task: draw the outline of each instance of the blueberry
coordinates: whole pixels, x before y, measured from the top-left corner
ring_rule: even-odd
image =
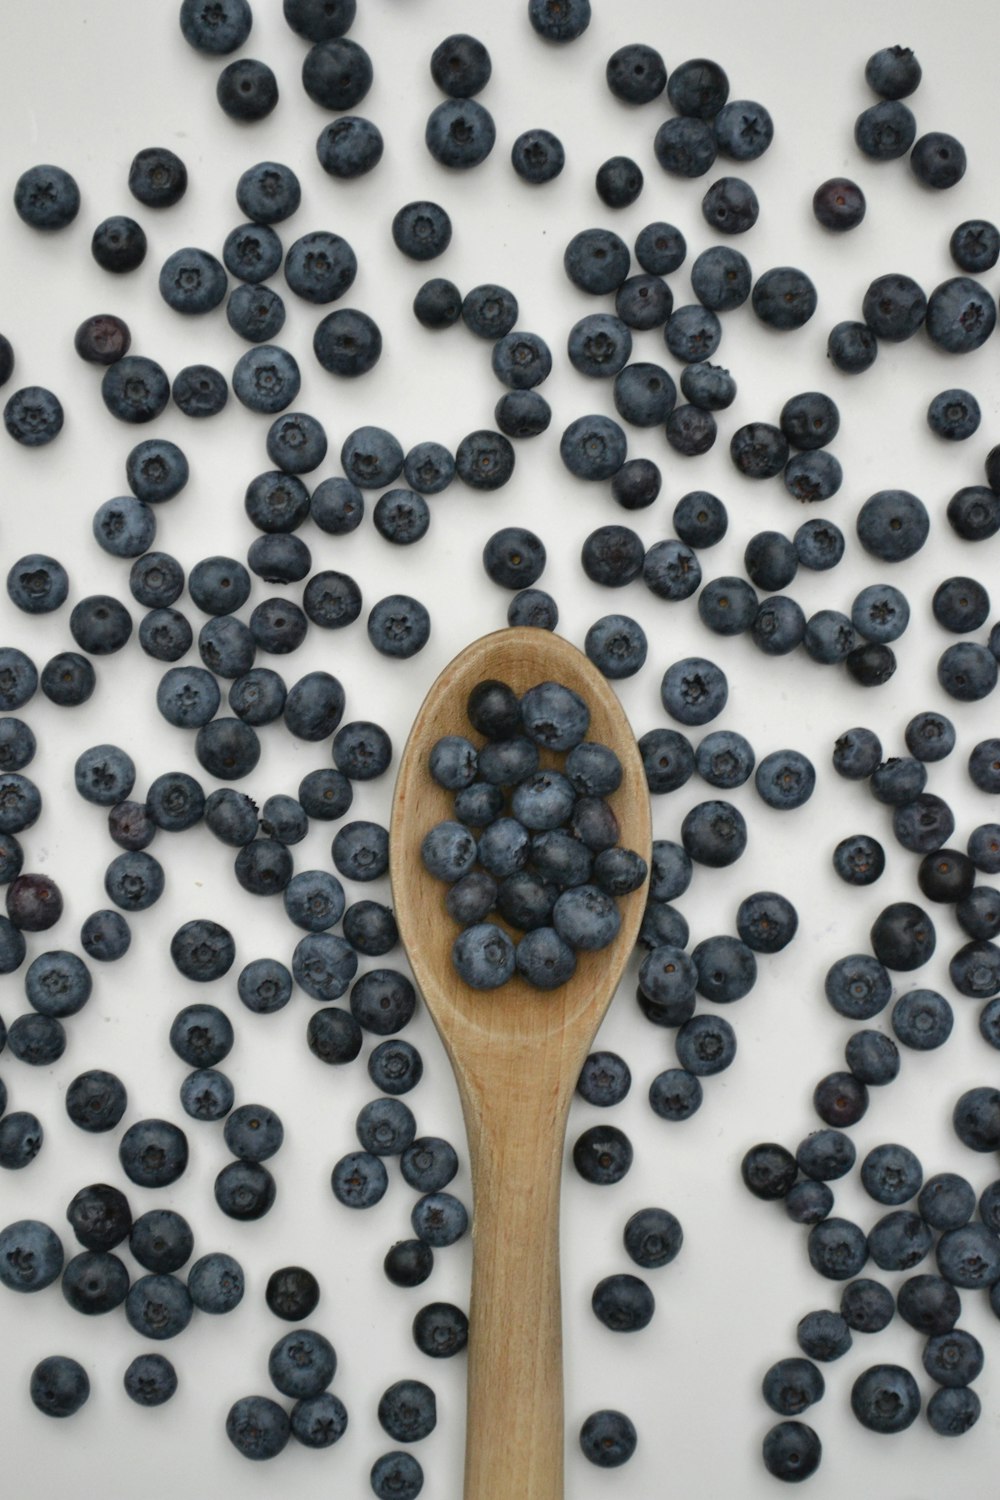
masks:
[[[692,265],[691,274],[692,288],[701,304],[716,313],[730,310],[743,304],[751,294],[752,277],[750,264],[742,253],[729,246],[712,246],[699,254]]]
[[[146,256],[147,242],[145,232],[136,221],[126,216],[116,216],[103,220],[94,231],[91,242],[91,252],[97,264],[107,271],[117,274],[124,274],[138,268]]]
[[[765,272],[755,281],[751,295],[751,301],[755,314],[765,324],[778,330],[788,330],[801,327],[812,317],[817,305],[817,292],[810,278],[798,268],[780,265]]]
[[[736,921],[737,931],[743,942],[756,952],[771,953],[781,951],[794,937],[798,927],[798,917],[794,906],[787,898],[776,892],[758,891],[744,898],[737,911]]]
[[[917,1208],[921,1215],[931,1227],[942,1231],[961,1227],[970,1220],[976,1206],[976,1195],[970,1183],[955,1172],[944,1172],[927,1179],[920,1190],[917,1201]]]
[[[194,1243],[193,1234],[186,1220],[178,1212],[168,1209],[151,1209],[133,1220],[129,1233],[129,1248],[134,1257],[145,1269],[160,1273],[169,1273],[180,1269],[190,1258]]]
[[[987,823],[977,826],[968,837],[967,850],[977,869],[984,873],[993,874],[1000,872],[1000,825]]]
[[[108,1252],[83,1251],[70,1259],[63,1272],[61,1287],[65,1299],[74,1310],[88,1316],[97,1316],[121,1306],[125,1299],[129,1284],[129,1273],[120,1258]]]
[[[981,1402],[972,1387],[957,1387],[941,1387],[932,1394],[927,1404],[926,1413],[929,1424],[936,1433],[945,1436],[961,1436],[978,1420],[981,1410]]]
[[[313,999],[327,1003],[337,999],[346,992],[357,971],[357,955],[344,938],[325,932],[309,932],[298,941],[294,950],[291,967],[296,983]]]
[[[865,834],[847,836],[837,844],[833,852],[832,859],[834,870],[848,885],[862,886],[872,884],[881,877],[885,867],[885,853],[883,847],[873,836]]]
[[[31,447],[43,446],[54,440],[62,429],[64,418],[63,408],[55,394],[46,388],[38,386],[29,386],[14,392],[8,399],[3,410],[3,421],[8,434],[22,446]]]
[[[814,216],[822,226],[833,231],[842,232],[855,228],[864,218],[866,210],[866,200],[862,189],[851,179],[844,177],[835,177],[825,181],[817,187],[813,194],[812,205]]]
[[[320,1301],[320,1288],[316,1277],[305,1267],[294,1265],[279,1268],[269,1276],[265,1290],[265,1300],[270,1310],[285,1321],[298,1322],[311,1315]],[[242,1271],[233,1262],[238,1278],[236,1303],[243,1297]],[[189,1274],[188,1281],[190,1286],[200,1263]],[[228,1307],[205,1309],[211,1311],[228,1311]],[[231,1259],[220,1255],[219,1260],[224,1263]],[[224,1274],[231,1274],[226,1266]]]
[[[736,1037],[733,1027],[724,1018],[698,1013],[682,1024],[676,1033],[675,1044],[678,1062],[685,1069],[696,1076],[709,1076],[724,1070],[732,1064],[736,1053]]]
[[[41,1148],[44,1140],[43,1128],[36,1115],[29,1111],[10,1111],[0,1121],[0,1167],[6,1170],[21,1170],[34,1160]],[[33,1286],[18,1289],[33,1290]],[[6,1281],[6,1285],[12,1285],[12,1281]]]
[[[702,1104],[703,1091],[699,1078],[683,1068],[674,1067],[666,1070],[656,1076],[650,1086],[648,1097],[651,1109],[659,1117],[675,1123],[690,1118]]]
[[[862,1230],[853,1221],[831,1216],[814,1225],[809,1231],[807,1246],[810,1263],[821,1275],[833,1280],[848,1281],[857,1276],[868,1259],[868,1243]]]
[[[56,1017],[27,1013],[16,1017],[9,1026],[7,1036],[11,1055],[30,1066],[47,1067],[58,1061],[65,1049],[67,1039],[65,1029]]]
[[[942,191],[952,187],[964,176],[967,163],[965,149],[955,137],[945,132],[931,131],[921,136],[914,142],[910,155],[910,166],[918,181],[926,187]]]
[[[398,210],[392,221],[391,230],[393,241],[402,254],[415,261],[425,261],[435,258],[446,250],[452,238],[452,223],[447,211],[435,202],[424,200],[407,203]]]
[[[395,1096],[408,1092],[419,1082],[423,1072],[423,1062],[417,1049],[409,1042],[399,1039],[393,1039],[379,1044],[369,1055],[368,1070],[373,1083],[384,1093]]]
[[[774,1425],[764,1437],[762,1448],[763,1462],[769,1473],[782,1480],[797,1482],[808,1477],[816,1471],[821,1459],[822,1447],[818,1434],[807,1424],[792,1420],[787,1420]]]
[[[769,147],[773,138],[773,121],[767,109],[756,101],[736,100],[725,103],[711,121],[720,152],[738,162],[758,159]]]
[[[599,1051],[589,1054],[585,1060],[576,1084],[576,1092],[587,1102],[603,1108],[619,1103],[627,1094],[631,1085],[631,1073],[626,1062],[618,1054],[607,1051]]]
[[[641,169],[631,157],[615,156],[604,161],[598,169],[595,178],[595,185],[598,196],[605,205],[614,209],[620,209],[631,205],[641,193],[644,179]]]
[[[326,231],[316,231],[300,236],[289,248],[285,256],[284,273],[288,285],[293,292],[311,304],[326,304],[342,296],[353,285],[357,272],[357,258],[350,244],[340,236]]]
[[[897,1209],[881,1217],[869,1232],[868,1243],[871,1256],[882,1269],[905,1270],[912,1268],[929,1252],[933,1239],[932,1232],[919,1215],[909,1210]]]
[[[298,648],[305,636],[308,626],[307,617],[297,606],[283,598],[270,598],[260,602],[251,613],[249,628],[255,644],[259,649],[275,654],[286,654]]]
[[[863,1371],[854,1381],[851,1392],[851,1408],[858,1420],[864,1427],[881,1434],[900,1432],[911,1425],[919,1413],[921,1402],[918,1386],[909,1371],[895,1364],[877,1364]]]
[[[32,1402],[41,1413],[54,1418],[64,1418],[74,1415],[86,1402],[90,1394],[90,1381],[85,1369],[77,1360],[65,1355],[51,1355],[37,1363],[31,1373],[29,1391]]]
[[[779,594],[761,601],[750,625],[750,636],[756,646],[770,656],[787,654],[804,641],[807,630],[807,623],[801,608],[793,599]],[[810,638],[810,647],[816,648],[815,624],[814,631]]]
[[[857,117],[854,127],[854,140],[863,154],[873,160],[884,161],[898,159],[909,151],[916,137],[916,120],[911,110],[895,98],[889,98],[867,108]]]
[[[723,800],[711,800],[698,804],[689,811],[682,822],[681,837],[685,850],[694,861],[713,867],[719,867],[733,863],[745,850],[747,837],[745,821],[737,808]]]
[[[976,643],[963,641],[947,648],[940,656],[937,668],[938,682],[949,695],[959,701],[966,702],[977,701],[988,696],[996,685],[998,672],[997,660],[988,649]]]
[[[925,1371],[942,1387],[958,1388],[967,1385],[978,1377],[982,1370],[984,1362],[984,1353],[981,1345],[976,1337],[965,1330],[955,1329],[932,1335],[926,1341],[922,1354],[922,1361]]]
[[[820,1117],[827,1124],[835,1128],[846,1128],[858,1121],[867,1111],[869,1099],[867,1086],[852,1074],[844,1071],[835,1071],[820,1080],[813,1091],[813,1104]]]
[[[136,1355],[124,1371],[123,1384],[127,1395],[140,1406],[149,1407],[159,1406],[171,1398],[177,1389],[177,1376],[173,1364],[163,1356],[152,1353]]]
[[[730,456],[736,469],[746,477],[757,480],[773,477],[782,471],[788,461],[789,455],[788,442],[779,428],[769,423],[757,421],[745,424],[735,431],[730,441]]]
[[[182,198],[187,188],[188,176],[185,164],[177,154],[165,147],[147,147],[139,151],[133,158],[128,171],[128,187],[133,196],[146,207],[159,209],[173,206]]]
[[[511,162],[515,172],[524,181],[533,185],[540,185],[551,181],[561,173],[565,164],[565,150],[559,138],[549,130],[535,127],[518,134],[511,148]]]
[[[401,1379],[388,1387],[379,1398],[377,1409],[378,1420],[383,1429],[393,1441],[410,1443],[424,1438],[435,1428],[437,1420],[436,1400],[433,1390],[424,1382],[414,1379]]]
[[[661,700],[666,711],[679,722],[687,726],[705,724],[718,716],[725,706],[728,696],[727,680],[721,668],[704,658],[688,657],[672,664],[663,675],[660,691]]]
[[[296,174],[286,165],[270,161],[262,161],[247,169],[241,174],[236,187],[237,204],[248,219],[255,223],[270,226],[291,216],[298,208],[301,198],[301,188]]]
[[[1000,501],[995,491],[985,486],[967,486],[960,489],[951,497],[946,510],[947,518],[954,532],[964,540],[979,541],[987,539],[1000,530]]]
[[[691,597],[702,582],[702,568],[696,553],[687,541],[677,541],[672,536],[665,541],[655,541],[642,557],[642,579],[651,594],[672,600]],[[621,582],[631,582],[630,577],[624,577]]]
[[[302,84],[309,98],[321,107],[333,111],[345,111],[353,109],[368,94],[374,75],[370,57],[363,47],[346,37],[339,36],[316,42],[306,55],[302,69]]]
[[[897,1306],[901,1317],[911,1326],[926,1336],[947,1331],[955,1325],[961,1312],[961,1301],[953,1284],[939,1275],[922,1273],[907,1278],[897,1289]]]
[[[185,1007],[177,1013],[170,1028],[169,1037],[171,1047],[178,1057],[192,1067],[213,1067],[228,1055],[234,1043],[233,1027],[227,1016],[216,1005],[197,1003]]]
[[[593,228],[578,232],[567,244],[564,254],[564,268],[570,281],[581,290],[597,296],[616,291],[629,274],[630,253],[624,241],[612,231],[601,228]]]
[[[652,275],[665,276],[678,269],[683,262],[686,254],[686,243],[682,232],[673,225],[660,221],[656,221],[647,225],[639,232],[635,244],[636,257],[643,269]]]
[[[717,544],[725,534],[728,524],[727,513],[722,501],[705,491],[693,491],[684,495],[676,504],[673,515],[673,525],[678,537],[689,548],[700,548]]]
[[[151,1118],[137,1121],[126,1130],[120,1141],[118,1155],[122,1168],[129,1180],[139,1186],[155,1188],[168,1186],[178,1179],[186,1169],[188,1158],[187,1138],[181,1128],[163,1119]]]
[[[760,211],[757,197],[750,185],[740,178],[729,176],[719,179],[711,185],[702,198],[701,210],[707,224],[721,233],[732,234],[746,233],[756,222]]]
[[[285,21],[294,32],[312,42],[331,40],[345,34],[353,23],[356,13],[356,0],[283,0],[283,13]]]
[[[169,400],[170,386],[168,378],[160,365],[153,360],[140,356],[127,355],[106,368],[101,385],[102,399],[112,415],[127,423],[134,424],[144,423],[153,419],[161,413]]]
[[[614,1332],[623,1333],[641,1330],[651,1322],[655,1309],[655,1301],[652,1291],[642,1279],[629,1273],[617,1273],[599,1280],[593,1291],[591,1302],[595,1315],[602,1324]]]
[[[778,1361],[767,1369],[762,1380],[762,1393],[767,1404],[781,1416],[796,1417],[822,1398],[825,1392],[825,1382],[822,1373],[812,1361],[801,1356],[791,1356]]]
[[[932,291],[927,303],[926,327],[929,340],[947,352],[958,354],[967,353],[980,347],[992,333],[996,323],[996,304],[991,294],[982,284],[968,277],[955,277],[943,282]]]
[[[550,630],[555,630],[559,617],[558,607],[554,599],[544,590],[529,588],[518,592],[510,602],[507,612],[507,624],[513,626],[528,626]]]
[[[196,419],[213,416],[223,409],[228,399],[228,385],[222,373],[213,367],[205,364],[198,364],[184,367],[175,377],[170,391],[175,404],[185,416]]]
[[[159,288],[161,296],[173,310],[189,315],[206,313],[221,303],[225,296],[228,284],[224,267],[212,254],[196,247],[189,247],[172,253],[162,265],[159,275]]]
[[[170,944],[171,957],[179,972],[187,978],[199,982],[207,982],[222,977],[231,967],[235,958],[235,943],[228,929],[220,924],[205,918],[198,918],[183,924],[175,931]]]
[[[244,57],[228,64],[219,75],[216,86],[217,101],[225,114],[236,121],[255,122],[268,116],[277,105],[279,94],[277,81],[272,69],[262,60]]]
[[[355,982],[351,990],[351,1014],[361,1027],[379,1037],[389,1037],[395,1032],[402,1031],[412,1018],[417,1000],[414,989],[408,979],[394,969],[370,969]]]
[[[241,1222],[255,1221],[267,1214],[273,1205],[276,1197],[276,1183],[268,1168],[257,1162],[233,1160],[220,1170],[214,1182],[214,1194],[217,1205],[226,1216]]]
[[[469,1222],[467,1210],[460,1200],[450,1193],[442,1191],[434,1191],[423,1194],[414,1205],[410,1216],[411,1226],[418,1239],[434,1248],[443,1248],[457,1242],[466,1232]],[[383,1101],[387,1104],[399,1101]]]
[[[384,144],[381,132],[373,122],[360,116],[344,115],[324,127],[317,139],[316,148],[318,159],[324,171],[336,180],[352,180],[366,174],[376,167],[383,156]]]
[[[588,629],[584,644],[585,653],[605,677],[616,680],[635,675],[645,662],[647,651],[646,635],[637,622],[624,615],[608,615],[598,620]]]
[[[14,207],[24,223],[33,228],[44,231],[52,231],[64,228],[76,218],[80,205],[80,193],[77,183],[69,172],[57,166],[46,164],[31,167],[22,172],[16,181],[13,194]]]
[[[382,956],[396,946],[398,939],[398,932],[394,916],[390,908],[372,900],[360,900],[349,905],[343,914],[343,933],[353,948],[366,956]]]
[[[441,165],[454,170],[466,170],[481,164],[492,151],[496,137],[496,128],[491,113],[473,99],[449,99],[436,106],[428,117],[425,128],[425,143],[430,154]]]
[[[699,303],[676,307],[670,314],[664,328],[664,340],[669,351],[677,359],[687,364],[697,363],[710,359],[718,347],[722,333],[721,324],[714,310]]]
[[[845,374],[859,374],[870,368],[878,354],[878,339],[866,323],[849,320],[844,320],[835,325],[828,336],[827,353],[835,367]]]
[[[235,1098],[235,1091],[231,1080],[220,1071],[212,1068],[200,1068],[192,1071],[184,1078],[178,1091],[181,1103],[186,1113],[196,1120],[215,1121],[224,1118],[232,1108]]]
[[[992,222],[980,219],[965,220],[954,229],[949,241],[949,248],[952,258],[959,269],[974,275],[992,269],[1000,256],[1000,231]]]
[[[932,398],[927,410],[927,423],[931,430],[938,436],[949,441],[962,441],[973,435],[980,428],[981,414],[979,403],[971,393],[961,388],[950,388],[940,392]]]
[[[860,1278],[846,1285],[841,1295],[840,1312],[852,1330],[863,1332],[877,1332],[888,1325],[895,1313],[895,1299],[890,1289],[881,1283],[868,1278]]]
[[[686,366],[681,375],[681,391],[689,403],[698,408],[712,412],[728,408],[736,397],[736,384],[729,371],[706,362]]]
[[[337,1357],[334,1347],[326,1337],[315,1330],[301,1329],[284,1335],[273,1345],[268,1358],[268,1372],[273,1384],[281,1394],[294,1400],[318,1396],[328,1388],[337,1369]]]
[[[577,39],[587,28],[591,19],[591,0],[528,0],[528,18],[535,32],[545,40],[556,43],[565,43]]]
[[[483,564],[486,572],[492,581],[505,588],[517,590],[535,583],[545,568],[546,550],[540,538],[525,527],[511,526],[494,533],[487,541],[483,550]]]
[[[1000,1255],[997,1250],[997,1238],[991,1227],[977,1221],[941,1233],[936,1246],[936,1256],[939,1273],[954,1287],[964,1289],[993,1286],[1000,1278]]]
[[[423,1487],[424,1477],[423,1470],[418,1460],[409,1453],[401,1451],[382,1454],[373,1463],[369,1474],[371,1489],[377,1500],[414,1500]]]
[[[851,1330],[842,1314],[822,1309],[807,1313],[798,1322],[796,1331],[797,1341],[804,1354],[812,1359],[828,1362],[844,1356],[854,1341]]]
[[[896,808],[893,814],[893,832],[903,847],[917,853],[925,853],[943,846],[954,831],[954,817],[948,804],[934,794],[925,792]]]
[[[666,86],[667,72],[662,56],[654,47],[639,42],[621,46],[609,57],[605,70],[606,83],[613,95],[626,103],[638,105],[648,103],[659,96]]]
[[[267,1396],[246,1396],[233,1403],[226,1416],[226,1434],[236,1450],[250,1460],[261,1461],[273,1458],[286,1447],[290,1433],[290,1419],[284,1408]]]
[[[782,477],[786,488],[792,497],[804,503],[814,503],[828,499],[840,489],[843,477],[842,468],[839,461],[831,452],[823,451],[796,454],[786,463]]]
[[[746,995],[754,985],[757,975],[756,961],[752,950],[740,939],[724,934],[705,939],[696,945],[692,954],[698,973],[697,992],[714,1003],[730,1003]]]
[[[41,1290],[55,1281],[63,1270],[64,1254],[60,1239],[47,1224],[34,1219],[24,1219],[7,1224],[0,1232],[0,1283],[13,1291],[30,1292]]]
[[[65,1097],[66,1110],[71,1122],[90,1133],[101,1133],[115,1128],[124,1114],[127,1103],[127,1095],[123,1084],[115,1075],[100,1069],[93,1069],[77,1076],[68,1086]]]
[[[196,780],[185,772],[168,772],[157,778],[150,785],[147,791],[146,802],[150,815],[156,827],[172,832],[182,831],[200,821],[204,814],[206,803],[204,793]]]
[[[239,975],[237,988],[240,999],[254,1013],[270,1013],[282,1008],[290,1000],[292,992],[292,976],[286,966],[274,959],[257,959],[246,965]]]
[[[649,1004],[643,1007],[648,1018],[662,1024],[674,1025],[690,1019],[695,1007],[695,994],[699,973],[692,957],[673,945],[662,943],[650,949],[641,963],[639,973],[639,994]]]
[[[863,503],[857,515],[856,526],[858,538],[867,552],[887,563],[900,562],[914,555],[925,544],[930,528],[929,515],[922,501],[908,491],[891,489],[876,492]]]
[[[100,910],[86,918],[80,929],[80,942],[86,953],[95,960],[107,962],[114,961],[123,956],[131,944],[131,933],[127,921],[118,911]]]

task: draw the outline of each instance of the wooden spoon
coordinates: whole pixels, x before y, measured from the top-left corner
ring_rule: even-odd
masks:
[[[619,818],[621,843],[650,860],[650,811],[646,780],[634,737],[616,694],[585,656],[563,638],[540,628],[503,629],[473,642],[437,677],[416,717],[400,762],[390,828],[390,873],[396,919],[415,979],[450,1056],[467,1128],[473,1191],[473,1264],[470,1312],[465,1500],[563,1500],[563,1403],[559,1257],[559,1196],[567,1115],[580,1071],[634,945],[645,903],[645,886],[620,901],[621,928],[612,945],[596,953],[581,953],[574,977],[560,989],[539,992],[517,976],[497,990],[474,990],[460,979],[451,964],[451,947],[458,930],[443,905],[445,887],[426,872],[420,858],[421,839],[435,823],[452,816],[451,795],[430,778],[427,757],[436,739],[450,733],[481,741],[465,717],[468,694],[480,680],[502,679],[520,694],[541,681],[558,681],[580,693],[592,711],[588,737],[614,748],[624,768],[623,783],[610,800]]]

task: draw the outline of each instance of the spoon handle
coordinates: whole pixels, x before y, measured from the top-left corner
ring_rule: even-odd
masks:
[[[495,1085],[466,1110],[473,1186],[473,1262],[470,1312],[466,1459],[464,1500],[563,1500],[563,1393],[559,1253],[559,1194],[568,1102],[557,1082],[541,1088],[529,1055],[507,1089]]]

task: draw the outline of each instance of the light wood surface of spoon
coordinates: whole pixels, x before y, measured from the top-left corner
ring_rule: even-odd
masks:
[[[609,800],[619,819],[621,844],[650,859],[650,810],[646,780],[633,734],[614,690],[579,650],[550,631],[525,627],[501,630],[471,643],[440,674],[418,712],[400,761],[390,828],[390,871],[395,917],[417,983],[441,1036],[456,1075],[468,1137],[473,1194],[473,1265],[470,1310],[465,1500],[563,1500],[563,1400],[559,1257],[559,1196],[568,1109],[582,1066],[635,943],[645,904],[646,885],[619,901],[621,928],[612,945],[596,953],[580,953],[575,975],[561,989],[540,992],[517,975],[498,990],[475,990],[461,980],[451,964],[451,948],[458,929],[443,906],[446,887],[423,869],[420,842],[433,824],[453,816],[451,795],[431,779],[427,762],[432,745],[445,734],[460,734],[482,743],[465,716],[468,695],[477,682],[499,678],[520,694],[542,681],[557,681],[579,692],[591,710],[588,738],[614,748],[623,766],[623,784]],[[562,759],[543,752],[543,765]]]

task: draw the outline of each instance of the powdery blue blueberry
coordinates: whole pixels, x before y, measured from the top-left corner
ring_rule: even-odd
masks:
[[[513,975],[516,961],[514,944],[504,930],[492,922],[478,922],[466,927],[455,939],[452,950],[453,963],[460,977],[474,989],[492,989],[504,984]]]
[[[383,155],[384,143],[380,130],[371,120],[355,115],[343,115],[323,128],[317,139],[316,146],[317,157],[324,171],[337,180],[352,180],[369,172],[377,166]]]

